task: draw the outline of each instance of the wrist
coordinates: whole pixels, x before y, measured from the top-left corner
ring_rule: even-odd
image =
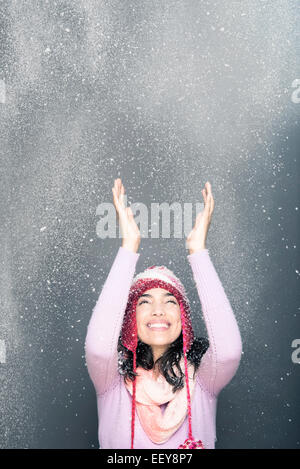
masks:
[[[139,244],[141,243],[135,243],[123,242],[122,245],[122,247],[133,252],[137,253],[137,252],[139,248]]]
[[[198,252],[206,249],[206,246],[204,245],[200,245],[202,246],[192,247],[194,248],[189,248],[189,253],[190,255],[196,252]]]

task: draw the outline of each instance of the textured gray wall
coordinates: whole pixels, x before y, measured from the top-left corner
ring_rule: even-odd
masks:
[[[299,400],[300,364],[292,362],[292,341],[299,338],[299,133],[300,88],[299,7],[297,0],[179,1],[6,0],[0,2],[1,34],[0,74],[1,164],[1,206],[0,411],[0,448],[98,448],[95,393],[84,362],[84,341],[89,318],[118,249],[121,239],[100,239],[96,232],[98,204],[112,201],[112,180],[121,175],[130,202],[184,202],[202,202],[201,189],[209,179],[215,198],[215,211],[209,233],[207,247],[235,312],[243,340],[244,355],[236,376],[220,395],[217,418],[217,448],[300,448],[300,421]],[[137,271],[154,264],[166,264],[183,280],[193,307],[193,320],[198,333],[206,335],[200,304],[186,257],[184,239],[147,239],[142,240]]]

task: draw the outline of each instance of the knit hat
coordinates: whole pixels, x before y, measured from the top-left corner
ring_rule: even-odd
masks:
[[[135,276],[130,288],[121,331],[121,343],[129,350],[133,352],[133,371],[136,372],[136,352],[138,341],[136,317],[136,306],[139,298],[146,290],[154,288],[162,288],[173,294],[179,303],[181,314],[181,321],[183,341],[183,353],[185,369],[185,378],[187,393],[189,429],[188,437],[183,444],[179,446],[179,449],[203,449],[203,445],[201,441],[195,441],[192,435],[191,408],[187,360],[186,354],[190,350],[194,340],[195,339],[191,320],[191,314],[190,305],[183,285],[173,272],[164,266],[151,266],[141,273]],[[135,411],[136,404],[135,400],[136,396],[136,377],[133,382],[131,433],[131,449],[133,449],[134,437]]]

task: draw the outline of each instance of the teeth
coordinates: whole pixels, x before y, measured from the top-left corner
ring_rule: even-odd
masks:
[[[152,328],[153,327],[163,327],[168,328],[169,326],[169,325],[162,323],[158,323],[154,324],[148,324],[148,327]]]

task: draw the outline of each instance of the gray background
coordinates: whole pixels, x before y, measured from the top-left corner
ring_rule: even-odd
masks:
[[[84,343],[88,320],[119,247],[121,239],[100,239],[96,232],[98,204],[112,201],[113,179],[121,176],[130,202],[142,202],[150,207],[151,202],[202,202],[201,189],[210,180],[216,203],[206,245],[235,313],[243,340],[243,357],[236,376],[221,393],[218,401],[216,448],[299,448],[300,434],[299,392],[300,365],[292,362],[292,340],[299,338],[299,104],[292,96],[294,79],[300,79],[299,8],[298,1],[133,1],[58,1],[11,0],[0,2],[1,34],[0,74],[1,84],[1,285],[0,334],[2,353],[0,388],[0,448],[98,448],[96,398],[84,361]],[[193,319],[197,334],[206,335],[200,304],[187,260],[184,239],[142,239],[137,272],[153,264],[167,265],[184,283],[193,308]]]

